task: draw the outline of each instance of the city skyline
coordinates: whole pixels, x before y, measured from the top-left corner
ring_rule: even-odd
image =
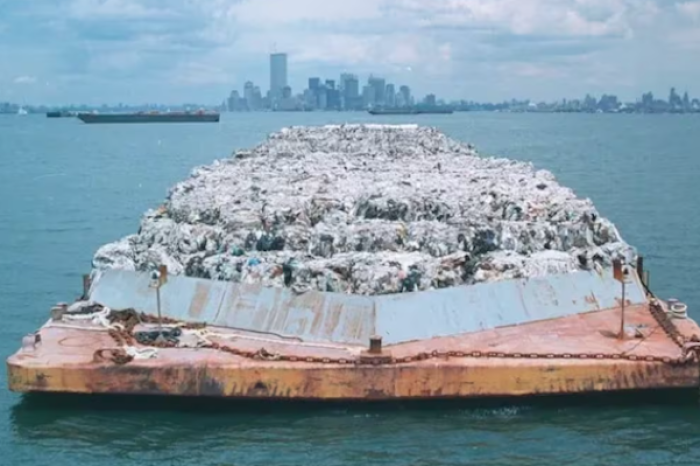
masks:
[[[616,94],[605,93],[599,98],[588,93],[582,98],[563,98],[552,101],[519,100],[514,98],[500,102],[489,102],[460,99],[445,99],[431,92],[422,97],[413,94],[409,85],[401,83],[397,85],[374,73],[369,74],[363,86],[357,74],[346,71],[342,72],[337,80],[328,77],[314,76],[307,77],[307,86],[296,94],[289,84],[288,54],[284,52],[274,52],[269,55],[269,89],[264,93],[261,87],[251,80],[244,82],[242,93],[234,89],[220,105],[184,104],[173,105],[161,104],[132,105],[120,103],[115,109],[119,111],[162,110],[192,110],[204,108],[232,112],[271,111],[353,111],[380,109],[395,110],[408,109],[460,111],[560,112],[613,113],[700,113],[700,99],[691,97],[687,90],[680,94],[672,86],[667,100],[654,95],[650,90],[633,101],[623,101]],[[86,104],[55,106],[40,105],[32,106],[0,101],[0,113],[40,113],[48,110],[91,111],[98,108]],[[104,111],[114,111],[114,107],[103,103],[99,108]]]
[[[305,76],[339,77],[346,68],[363,77],[373,72],[392,83],[405,83],[419,96],[437,90],[447,99],[466,99],[495,102],[523,95],[537,101],[613,91],[626,101],[649,91],[666,94],[670,82],[694,95],[700,94],[700,64],[695,58],[700,50],[700,0],[584,0],[436,0],[428,3],[411,0],[359,0],[352,2],[257,0],[218,0],[212,3],[185,0],[39,0],[0,2],[0,52],[5,66],[0,67],[0,101],[59,104],[82,101],[89,104],[156,101],[169,103],[187,101],[218,102],[232,87],[241,88],[247,79],[268,88],[268,64],[259,59],[270,54],[277,43],[289,53],[288,66],[296,70],[287,83],[295,89],[306,87]]]
[[[370,74],[366,85],[361,85],[358,75],[348,72],[341,73],[338,80],[327,77],[312,76],[307,78],[308,85],[300,92],[295,93],[293,88],[287,84],[289,79],[289,69],[287,65],[287,54],[283,52],[276,52],[269,55],[269,88],[267,92],[250,80],[244,83],[242,92],[234,88],[222,104],[222,108],[229,111],[247,111],[272,110],[288,111],[309,110],[360,110],[372,108],[376,106],[405,107],[415,104],[409,85],[400,84],[398,88],[392,83],[388,83],[383,77]],[[432,105],[436,104],[434,95]]]
[[[674,112],[691,113],[700,112],[700,100],[691,98],[687,90],[678,95],[675,87],[671,87],[668,100],[660,99],[651,92],[646,92],[635,101],[624,102],[615,94],[604,93],[599,99],[587,93],[583,99],[562,98],[551,102],[512,99],[501,103],[478,102],[461,99],[444,99],[432,92],[422,97],[413,95],[409,86],[404,84],[398,86],[375,74],[369,74],[366,85],[361,85],[358,75],[346,71],[341,74],[336,87],[336,80],[317,76],[307,77],[308,86],[296,94],[291,86],[280,87],[289,81],[286,52],[276,52],[270,55],[269,68],[270,89],[266,93],[252,81],[245,81],[242,94],[234,88],[221,105],[222,110],[231,112],[244,111],[263,111],[368,110],[375,108],[397,109],[419,106],[434,108],[448,106],[457,110],[501,110],[522,111],[585,112],[626,112],[645,113]]]
[[[700,99],[691,97],[687,90],[680,94],[672,86],[667,100],[660,98],[649,90],[633,101],[624,101],[614,94],[605,93],[599,98],[588,93],[582,98],[563,98],[552,101],[519,100],[514,98],[500,102],[489,102],[460,99],[445,99],[431,92],[422,97],[414,95],[408,85],[402,84],[396,85],[373,73],[367,77],[366,84],[362,85],[358,75],[347,71],[342,72],[337,80],[326,77],[312,76],[307,78],[307,87],[295,94],[289,83],[288,55],[284,52],[274,52],[269,55],[269,88],[265,93],[260,86],[250,80],[245,82],[242,93],[234,89],[220,105],[184,104],[171,105],[157,104],[136,105],[119,103],[115,110],[126,111],[157,110],[161,111],[206,109],[233,112],[271,111],[355,111],[379,109],[398,110],[497,111],[522,112],[632,113],[700,113]],[[86,104],[55,106],[28,106],[0,101],[0,113],[40,113],[50,110],[79,111],[92,111],[98,108]],[[102,104],[99,109],[114,112],[114,106]]]
[[[578,113],[700,113],[700,99],[692,96],[687,92],[679,93],[672,86],[667,99],[649,92],[644,93],[638,98],[632,101],[623,101],[613,94],[604,94],[599,97],[587,94],[582,98],[562,99],[551,101],[537,101],[530,99],[511,99],[499,102],[493,102],[465,100],[455,100],[445,101],[434,94],[428,94],[422,99],[404,98],[409,105],[428,106],[448,106],[455,111],[492,111],[507,112]],[[148,103],[137,104],[99,105],[75,104],[57,106],[44,104],[27,106],[9,102],[0,102],[0,114],[35,113],[43,113],[53,110],[60,110],[72,112],[89,111],[116,112],[127,112],[151,110],[166,111],[196,110],[201,109],[224,111],[231,111],[227,102],[219,105],[211,105],[196,103],[168,104]],[[232,111],[271,111],[261,96],[260,109],[239,108]],[[296,111],[305,110],[345,110],[358,111],[367,109],[361,108],[325,108],[294,109]],[[399,92],[405,95],[411,95],[408,86],[401,86]],[[320,82],[319,78],[311,78],[312,82]],[[356,76],[351,75],[354,82],[358,82]],[[260,89],[251,83],[249,87]],[[394,107],[404,106],[399,102]]]

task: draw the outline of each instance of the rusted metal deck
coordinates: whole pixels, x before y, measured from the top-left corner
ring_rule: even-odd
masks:
[[[75,313],[64,305],[52,309],[52,317],[38,332],[26,336],[19,351],[7,360],[10,389],[21,392],[54,392],[143,394],[331,400],[442,398],[578,393],[600,391],[697,387],[700,375],[696,353],[700,328],[688,317],[669,312],[668,303],[648,296],[636,272],[625,278],[625,293],[612,271],[584,272],[526,280],[517,280],[423,292],[376,297],[311,292],[298,295],[289,290],[171,276],[155,288],[149,274],[111,270],[95,278],[84,295],[93,305]],[[174,333],[169,338],[147,339],[159,328],[157,288],[160,295],[160,311],[166,322],[163,329]]]

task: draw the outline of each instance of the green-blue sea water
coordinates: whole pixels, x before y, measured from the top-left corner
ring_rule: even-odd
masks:
[[[48,119],[43,116],[0,116],[0,354],[6,358],[19,347],[21,337],[43,324],[53,303],[73,300],[81,290],[81,274],[89,271],[91,256],[100,245],[136,231],[141,213],[163,201],[169,187],[187,176],[193,167],[229,156],[234,149],[252,146],[283,126],[351,122],[403,122],[437,126],[451,136],[474,144],[482,153],[526,160],[553,173],[580,196],[591,198],[600,211],[617,225],[623,237],[645,256],[655,293],[687,302],[693,319],[700,316],[700,117],[691,115],[610,115],[461,113],[442,115],[375,117],[359,113],[257,113],[224,115],[220,124],[86,125],[75,119]],[[7,391],[6,372],[0,371],[0,465],[278,465],[334,465],[357,464],[402,465],[618,465],[622,461],[634,465],[700,464],[700,405],[698,393],[662,394],[651,399],[630,396],[589,400],[487,404],[438,403],[371,406],[361,404],[322,406],[141,400],[129,398],[24,397]]]

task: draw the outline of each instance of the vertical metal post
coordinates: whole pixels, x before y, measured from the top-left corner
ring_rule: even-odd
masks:
[[[160,288],[167,282],[168,276],[168,271],[167,266],[161,265],[159,268],[159,285],[157,289],[157,302],[159,325],[159,332],[162,332],[162,316],[161,309]]]
[[[156,287],[157,308],[158,320],[158,332],[162,334],[162,317],[161,308],[160,289],[160,285]]]
[[[161,265],[158,271],[154,272],[153,281],[151,286],[156,288],[157,311],[158,317],[158,332],[162,334],[162,321],[161,300],[160,289],[167,281],[167,266]]]
[[[624,328],[624,322],[625,300],[625,283],[628,272],[626,265],[619,259],[613,259],[613,275],[614,279],[620,282],[622,288],[621,311],[621,317],[620,330],[618,336],[619,339],[625,339]]]
[[[625,333],[624,334],[625,316],[625,281],[622,281],[622,291],[621,312],[620,336],[620,339],[624,339]]]

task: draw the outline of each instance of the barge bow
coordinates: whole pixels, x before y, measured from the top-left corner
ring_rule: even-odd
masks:
[[[696,351],[700,328],[679,310],[680,303],[663,301],[648,294],[636,272],[625,277],[625,295],[613,271],[587,271],[527,280],[514,280],[431,291],[374,297],[312,292],[298,295],[286,289],[212,281],[164,274],[154,285],[150,274],[107,269],[87,284],[83,301],[53,307],[51,318],[36,332],[25,337],[21,348],[7,360],[9,388],[18,392],[60,392],[322,400],[374,400],[544,395],[631,390],[698,387],[699,374]]]

